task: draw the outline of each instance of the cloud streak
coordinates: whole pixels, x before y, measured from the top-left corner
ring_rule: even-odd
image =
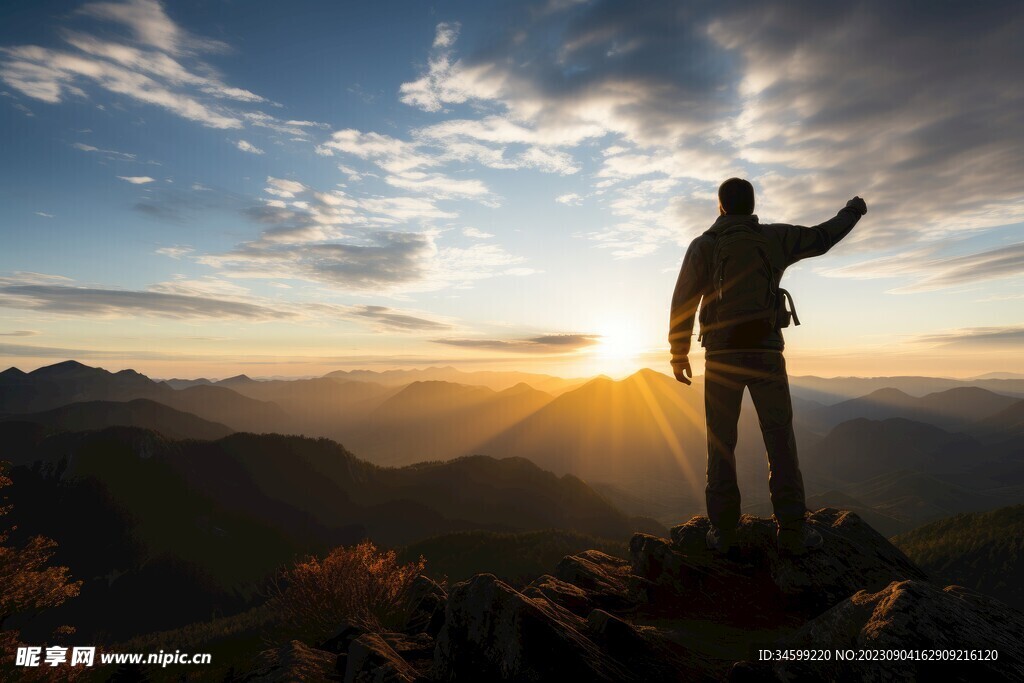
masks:
[[[601,335],[585,334],[562,334],[560,335],[546,335],[534,337],[517,339],[487,339],[465,338],[432,339],[434,343],[473,349],[483,349],[495,351],[507,351],[519,353],[536,353],[540,354],[563,353],[571,353],[598,343]]]

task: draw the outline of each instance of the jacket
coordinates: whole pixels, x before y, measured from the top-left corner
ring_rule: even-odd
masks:
[[[800,260],[824,254],[849,233],[861,217],[860,210],[845,206],[836,216],[821,224],[809,228],[784,224],[760,224],[756,215],[721,215],[708,231],[692,240],[685,254],[672,298],[668,339],[670,344],[673,361],[688,359],[695,317],[702,298],[714,293],[709,271],[716,233],[730,226],[742,223],[758,225],[764,236],[769,238],[782,256],[781,271]],[[708,354],[734,350],[763,350],[780,352],[785,348],[781,330],[764,319],[749,323],[744,323],[728,329],[714,330],[702,335],[701,344]]]

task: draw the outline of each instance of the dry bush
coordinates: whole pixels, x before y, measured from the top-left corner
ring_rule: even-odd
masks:
[[[67,666],[34,668],[14,667],[17,648],[22,645],[17,630],[4,629],[4,622],[14,615],[34,615],[43,610],[59,606],[68,599],[78,596],[82,581],[70,581],[68,567],[49,565],[57,545],[53,540],[42,536],[31,537],[22,548],[8,545],[10,535],[17,527],[0,528],[0,681],[15,680],[73,680],[81,672]],[[11,481],[6,475],[7,463],[0,463],[0,488],[11,485]],[[58,628],[54,635],[57,645],[63,637],[74,633],[74,629],[65,626]],[[0,499],[0,519],[8,514],[13,506],[5,505]]]
[[[334,548],[325,558],[310,557],[284,572],[271,591],[271,601],[278,615],[286,625],[311,642],[327,637],[337,629],[343,620],[371,632],[394,630],[402,626],[407,616],[407,604],[410,587],[426,566],[424,558],[402,565],[397,563],[395,551],[379,551],[372,542],[367,541],[355,546]]]

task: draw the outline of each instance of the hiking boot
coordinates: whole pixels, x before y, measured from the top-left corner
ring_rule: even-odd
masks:
[[[735,532],[726,532],[718,527],[712,525],[706,535],[706,544],[708,549],[720,553],[727,553],[736,543]]]
[[[823,538],[820,533],[807,523],[803,523],[797,527],[779,527],[777,531],[777,546],[779,551],[795,555],[801,555],[810,550],[821,548],[823,544]]]

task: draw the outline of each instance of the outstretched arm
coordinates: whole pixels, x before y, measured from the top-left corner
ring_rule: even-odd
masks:
[[[690,245],[684,257],[672,298],[668,339],[671,347],[672,358],[671,362],[676,379],[690,385],[691,372],[688,357],[695,316],[702,294],[705,290],[706,275],[705,266],[697,251],[695,239]]]
[[[836,216],[821,224],[808,228],[797,226],[787,226],[781,235],[788,266],[802,259],[824,254],[849,233],[867,209],[866,204],[862,198],[854,196]]]

